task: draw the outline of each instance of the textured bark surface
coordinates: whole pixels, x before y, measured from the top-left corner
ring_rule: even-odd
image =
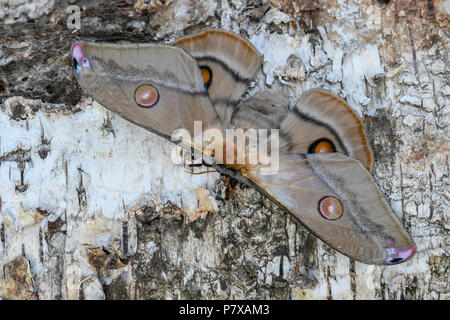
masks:
[[[449,299],[449,144],[449,0],[379,0],[315,1],[167,0],[152,8],[146,1],[38,1],[2,0],[0,8],[0,218],[0,265],[5,271],[0,277],[0,298],[76,299],[223,299],[230,298],[319,299]],[[243,207],[236,198],[225,201],[227,190],[225,179],[216,174],[190,175],[170,161],[172,144],[112,114],[81,92],[67,61],[70,45],[77,40],[120,42],[167,42],[206,28],[221,28],[237,32],[249,39],[264,56],[264,65],[249,93],[268,87],[281,88],[293,98],[312,87],[326,88],[345,98],[364,120],[375,155],[374,177],[419,247],[416,256],[406,263],[388,267],[369,266],[349,260],[318,240],[276,206],[252,189],[237,186],[236,191],[248,207]],[[131,259],[126,266],[112,270],[98,270],[88,263],[89,249],[87,245],[108,248],[107,260],[118,263],[120,254]],[[81,7],[81,30],[68,30],[66,8],[72,3]],[[215,204],[219,205],[217,212],[205,213]]]

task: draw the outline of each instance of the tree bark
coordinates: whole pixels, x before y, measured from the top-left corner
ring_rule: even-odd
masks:
[[[0,6],[0,98],[0,267],[22,265],[22,274],[12,274],[16,268],[0,277],[1,298],[83,299],[449,299],[449,163],[449,59],[449,0],[362,0],[332,1],[292,0],[253,1],[229,0],[189,0],[162,1],[159,6],[150,6],[147,1],[36,1],[6,0]],[[346,99],[364,120],[375,158],[374,175],[381,189],[417,244],[418,252],[414,258],[403,264],[386,267],[365,265],[351,260],[329,248],[271,202],[252,189],[237,185],[236,191],[246,208],[233,196],[227,202],[227,181],[217,174],[191,175],[170,161],[173,144],[111,113],[81,92],[68,61],[69,46],[77,40],[119,42],[166,42],[208,28],[221,28],[239,33],[250,40],[264,56],[264,65],[248,95],[267,87],[280,88],[294,99],[309,88],[326,88]],[[125,266],[117,269],[97,270],[90,262],[88,246],[108,248],[109,254],[131,259]],[[68,29],[68,5],[78,5],[81,10],[81,30]],[[120,243],[120,251],[114,251],[113,243]]]

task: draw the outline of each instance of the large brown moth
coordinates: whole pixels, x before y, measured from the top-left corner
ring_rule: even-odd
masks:
[[[195,138],[194,121],[201,121],[202,130],[212,129],[224,133],[226,129],[279,129],[279,147],[269,152],[279,154],[278,171],[274,174],[260,174],[267,163],[258,160],[254,163],[221,161],[234,141],[224,138],[223,153],[213,152],[201,145],[183,142],[185,147],[194,148],[213,158],[211,164],[220,171],[256,189],[296,217],[312,233],[336,250],[356,260],[369,264],[389,265],[403,262],[414,255],[417,248],[380,191],[370,173],[373,158],[361,119],[344,100],[325,90],[313,89],[303,94],[298,101],[292,103],[278,91],[266,90],[256,94],[245,101],[241,100],[260,67],[261,57],[252,44],[235,34],[221,30],[210,30],[175,41],[172,45],[132,44],[126,45],[78,42],[71,47],[72,63],[82,89],[106,108],[137,125],[170,140],[175,131],[183,129]],[[249,153],[249,145],[244,145],[246,161]]]

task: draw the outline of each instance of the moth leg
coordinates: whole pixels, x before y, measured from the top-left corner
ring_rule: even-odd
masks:
[[[231,190],[231,191],[234,195],[241,203],[246,209],[247,207],[243,201],[242,201],[234,190],[235,189],[231,186],[230,179],[227,175],[226,178],[226,179],[229,190]]]
[[[188,167],[199,167],[204,166],[209,167],[211,166],[203,161],[201,162],[203,163],[197,164],[188,164]]]
[[[203,167],[201,166],[210,167],[212,166],[210,165],[203,160],[202,159],[202,163],[200,163],[188,164],[187,166],[192,169],[192,168],[197,167]],[[197,173],[195,173],[191,170],[192,171],[185,170],[185,172],[196,175],[201,174],[213,172],[219,172],[216,170],[209,170]]]
[[[200,167],[204,166],[206,167],[210,167],[212,166],[208,164],[202,160],[202,163],[192,164],[188,164],[188,167],[192,168],[196,167]],[[185,172],[195,175],[204,174],[204,173],[208,173],[219,172],[216,170],[210,170],[204,171],[197,173],[195,173],[191,171],[185,170]]]
[[[196,173],[185,170],[185,172],[186,172],[193,175],[198,175],[207,173],[211,173],[218,172],[217,170],[212,170],[204,171]]]

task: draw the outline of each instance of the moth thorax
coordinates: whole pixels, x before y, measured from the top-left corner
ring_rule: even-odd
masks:
[[[217,162],[221,161],[227,167],[234,170],[240,170],[244,168],[248,171],[252,167],[258,164],[258,156],[257,151],[249,147],[248,143],[241,144],[225,139],[223,145],[222,151],[222,155],[218,154],[214,155]],[[254,154],[251,153],[254,152]]]

